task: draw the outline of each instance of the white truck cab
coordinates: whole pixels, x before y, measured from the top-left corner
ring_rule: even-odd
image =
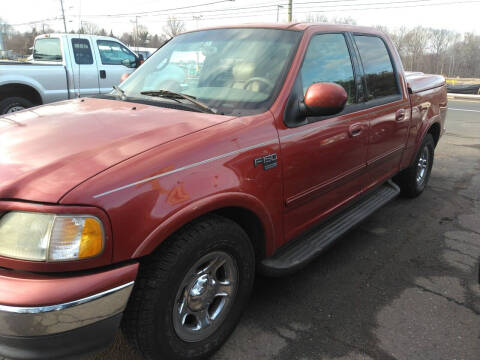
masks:
[[[33,50],[33,61],[24,63],[20,62],[0,62],[0,114],[18,111],[28,107],[76,97],[111,92],[113,86],[119,84],[123,74],[133,72],[141,63],[140,58],[124,44],[120,41],[111,37],[81,34],[45,34],[35,38]]]

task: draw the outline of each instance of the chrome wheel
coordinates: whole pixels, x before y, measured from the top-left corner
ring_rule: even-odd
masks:
[[[231,307],[237,291],[238,273],[236,262],[230,255],[222,251],[216,251],[206,255],[194,264],[186,274],[176,295],[173,311],[173,323],[176,333],[180,339],[189,342],[196,342],[204,340],[214,332],[220,326]]]
[[[17,106],[13,106],[7,109],[6,114],[15,112],[20,111],[25,109],[25,107],[18,105]]]
[[[418,161],[417,164],[416,180],[418,185],[421,185],[425,180],[426,176],[428,172],[429,160],[429,150],[427,146],[424,146]]]

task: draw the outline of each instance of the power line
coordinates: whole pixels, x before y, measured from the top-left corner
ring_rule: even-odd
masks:
[[[399,8],[423,7],[430,6],[434,6],[453,5],[467,3],[479,3],[480,0],[474,0],[460,1],[455,4],[448,2],[437,3],[436,0],[408,0],[384,2],[346,4],[324,5],[324,3],[338,3],[338,1],[333,0],[321,1],[323,2],[315,1],[303,2],[295,3],[296,8],[300,10],[294,13],[309,13],[322,12],[322,13],[346,10],[345,7],[350,11],[377,10],[385,10]],[[201,19],[204,20],[229,19],[234,18],[255,17],[269,15],[274,15],[277,10],[276,4],[270,9],[257,10],[257,8],[249,10],[251,8],[241,8],[227,9],[221,14],[216,14],[206,15]],[[306,11],[300,11],[308,4],[313,4],[322,5],[322,8],[330,8],[327,10],[319,10],[310,8]],[[415,5],[406,5],[377,7],[381,5],[404,4],[407,3],[415,3]],[[190,21],[192,16],[186,16],[184,17],[177,17],[177,20]],[[150,15],[156,17],[167,17],[172,15],[170,14],[160,14],[156,15]],[[193,14],[190,12],[188,13],[177,13],[176,15]],[[343,2],[358,1],[363,1],[361,0],[348,0]],[[426,4],[416,4],[420,2],[426,2]],[[243,9],[248,11],[237,11]],[[362,7],[360,8],[350,8],[352,7]]]
[[[278,6],[285,6],[289,5],[289,2],[278,3],[273,3],[247,7],[241,7],[226,9],[216,9],[182,12],[177,12],[165,14],[155,14],[158,12],[168,10],[162,10],[152,11],[142,17],[166,17],[187,15],[186,20],[190,20],[192,14],[218,13],[222,13],[224,14],[217,14],[205,15],[203,19],[207,19],[207,16],[212,19],[216,18],[220,18],[227,14],[224,13],[234,13],[236,14],[247,13],[258,14],[259,16],[265,13],[270,13],[273,11],[277,11]],[[307,5],[320,5],[324,8],[354,7],[357,6],[371,6],[410,3],[415,3],[437,1],[435,0],[411,0],[387,2],[362,3],[344,4],[338,4],[339,2],[346,3],[362,1],[362,0],[328,0],[324,1],[316,1],[296,2],[295,7],[302,10]],[[252,10],[245,12],[237,12],[240,10]],[[336,3],[333,5],[324,5],[328,3]],[[101,17],[105,15],[89,15],[92,16],[96,16]],[[309,8],[309,11],[317,11],[317,10]],[[210,17],[215,15],[219,15],[221,17]],[[115,15],[107,15],[111,17]],[[433,2],[431,5],[435,5]],[[265,9],[263,10],[257,10],[259,9]]]
[[[109,17],[130,16],[135,15],[139,16],[149,14],[156,12],[165,12],[178,10],[189,9],[196,7],[207,6],[216,4],[221,3],[235,1],[233,0],[220,0],[212,2],[206,3],[181,7],[168,9],[155,10],[151,11],[138,12],[124,13],[111,14],[95,15],[96,14],[90,15],[84,15],[82,16],[89,17]]]
[[[404,8],[437,6],[454,5],[458,5],[474,3],[480,3],[480,0],[468,0],[466,1],[459,1],[454,4],[450,2],[421,4],[415,5],[404,5],[381,7],[371,7],[353,8],[349,8],[348,11],[380,10],[384,10]],[[272,10],[241,12],[237,12],[231,15],[223,14],[220,16],[216,15],[206,16],[201,19],[203,20],[234,19],[236,18],[255,17],[269,15],[275,16],[276,9],[270,9]],[[325,10],[310,9],[305,11],[297,11],[294,13],[322,13],[343,11],[348,9],[340,8],[343,5],[337,5],[336,8]],[[357,4],[357,6],[366,6],[392,4],[401,4],[407,2],[430,1],[432,0],[406,0],[408,1],[403,1],[384,3]],[[186,16],[185,18],[177,18],[177,20],[186,21],[192,20]]]
[[[454,4],[448,2],[436,3],[437,0],[412,0],[385,2],[363,3],[357,3],[361,0],[327,0],[323,1],[311,1],[295,2],[296,13],[304,14],[305,13],[319,13],[336,12],[344,10],[353,11],[378,10],[383,10],[404,8],[438,6],[467,4],[480,2],[480,0],[475,0],[459,1]],[[185,17],[180,16],[176,19],[183,21],[191,21],[191,13],[212,13],[202,17],[202,20],[211,20],[253,17],[275,15],[279,5],[288,5],[288,3],[274,3],[248,7],[242,7],[226,9],[214,9],[192,12],[179,12],[172,14],[154,14],[144,16],[146,17],[168,17],[174,15],[185,15]],[[12,26],[18,26],[38,24],[38,23],[61,20],[61,18],[56,17],[16,24],[12,24]],[[201,4],[193,5],[188,8],[194,7],[205,6],[216,3],[224,2],[230,0],[224,0]],[[308,10],[302,11],[308,5],[321,5],[322,9],[309,8]],[[416,3],[412,5],[387,6],[377,7],[380,5],[405,4],[406,3]],[[106,15],[91,15],[97,17],[102,17]],[[116,23],[123,23],[123,21],[110,21]],[[333,5],[326,5],[326,3],[337,3]],[[175,8],[174,10],[180,10],[185,8]],[[322,8],[329,8],[326,11]],[[116,16],[123,19],[123,16]],[[426,4],[417,4],[421,2]],[[110,17],[116,15],[107,15]],[[337,4],[341,2],[345,4]],[[248,10],[246,11],[238,11],[240,10]],[[159,10],[152,12],[159,12]]]
[[[32,25],[45,22],[61,20],[61,18],[57,17],[53,18],[49,18],[40,20],[36,20],[22,23],[10,24],[12,26],[19,26]]]

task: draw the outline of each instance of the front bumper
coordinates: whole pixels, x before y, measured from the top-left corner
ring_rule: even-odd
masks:
[[[138,268],[138,263],[103,272],[73,277],[59,277],[42,275],[38,277],[27,274],[17,274],[7,271],[0,271],[0,330],[0,356],[15,359],[51,359],[71,356],[95,350],[108,344],[114,337],[131,293]]]

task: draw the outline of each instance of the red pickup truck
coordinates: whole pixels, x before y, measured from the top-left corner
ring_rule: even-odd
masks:
[[[398,54],[388,37],[373,28],[306,24],[232,26],[184,33],[166,44],[109,95],[53,103],[0,117],[0,355],[10,358],[51,359],[87,352],[109,344],[120,325],[129,341],[148,359],[202,359],[217,350],[233,330],[250,295],[256,270],[271,275],[283,275],[305,265],[352,227],[400,193],[413,198],[425,189],[433,163],[434,150],[444,130],[447,102],[445,82],[441,76],[404,73]]]

